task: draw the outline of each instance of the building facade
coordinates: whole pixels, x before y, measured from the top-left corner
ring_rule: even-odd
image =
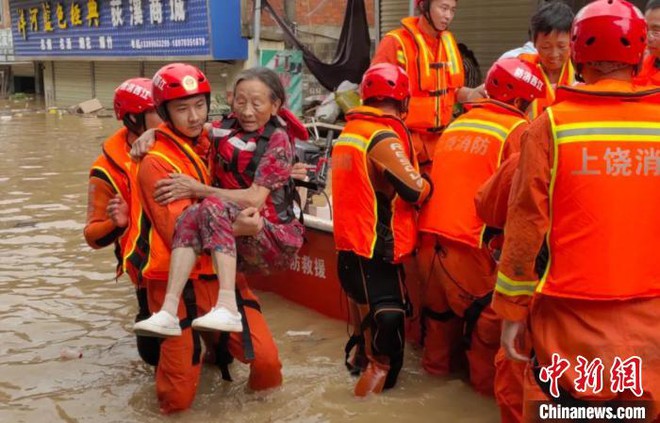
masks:
[[[55,1],[33,0],[9,0],[15,59],[32,64],[37,87],[41,85],[47,107],[66,107],[97,97],[106,108],[111,108],[114,89],[125,79],[138,76],[151,77],[163,64],[179,61],[193,64],[201,68],[208,76],[215,94],[224,95],[234,75],[243,68],[248,56],[248,42],[240,33],[240,0],[79,0]]]

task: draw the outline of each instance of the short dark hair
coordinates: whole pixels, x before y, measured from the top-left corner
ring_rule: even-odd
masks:
[[[647,4],[646,5],[646,9],[645,9],[647,12],[653,10],[660,8],[660,0],[649,0]]]
[[[531,17],[531,29],[532,41],[535,42],[539,34],[547,35],[554,31],[562,33],[570,33],[572,24],[574,18],[574,14],[570,6],[561,1],[549,1],[542,5],[535,14]]]
[[[254,67],[242,71],[237,77],[234,86],[234,92],[239,84],[243,81],[250,80],[258,80],[265,84],[271,90],[271,100],[274,102],[279,100],[282,108],[286,103],[286,93],[279,77],[273,70],[263,67]]]

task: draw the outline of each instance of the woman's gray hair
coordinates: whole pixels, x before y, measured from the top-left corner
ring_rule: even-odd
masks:
[[[254,67],[242,71],[237,77],[235,82],[233,91],[235,91],[240,82],[251,80],[258,80],[265,84],[271,90],[271,100],[274,102],[278,100],[280,101],[280,107],[286,103],[286,95],[285,90],[277,74],[271,69],[263,67]]]

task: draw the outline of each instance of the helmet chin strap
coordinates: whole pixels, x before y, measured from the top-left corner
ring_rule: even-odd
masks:
[[[431,17],[430,10],[430,2],[433,0],[425,0],[422,7],[422,14],[423,16],[435,31],[439,33],[443,31],[439,29],[438,29],[434,23]]]
[[[146,121],[144,113],[138,114],[126,114],[123,119],[123,123],[126,128],[131,132],[137,136],[139,136],[145,131],[146,127]]]

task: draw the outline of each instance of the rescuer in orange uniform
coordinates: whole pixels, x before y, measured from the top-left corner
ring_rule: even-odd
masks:
[[[641,84],[650,84],[660,86],[660,0],[650,0],[646,6],[646,19],[648,31],[647,54],[643,61],[642,68],[635,82]]]
[[[660,341],[657,322],[660,305],[660,272],[653,249],[660,234],[659,214],[660,176],[658,145],[660,138],[660,89],[636,88],[631,82],[645,50],[646,26],[640,11],[624,0],[597,0],[584,7],[577,15],[572,30],[572,60],[586,85],[559,89],[557,103],[531,124],[523,141],[518,175],[513,185],[505,230],[505,240],[492,307],[503,318],[502,343],[509,357],[529,363],[524,379],[524,421],[534,421],[539,415],[539,400],[568,405],[584,405],[586,401],[659,400]],[[549,262],[540,282],[535,271],[535,259],[545,240],[549,253]],[[533,359],[517,348],[516,343],[523,334],[526,324],[531,332]],[[649,409],[647,419],[656,414]]]
[[[497,171],[478,191],[475,200],[477,214],[492,231],[497,234],[491,239],[489,247],[497,258],[500,254],[504,237],[502,233],[507,218],[508,202],[513,180],[518,168],[520,153],[514,153],[505,160]],[[518,423],[522,421],[523,405],[523,376],[526,365],[524,363],[507,359],[504,349],[500,347],[495,357],[494,395],[500,409],[501,423]],[[543,268],[547,259],[547,254],[538,254],[536,270],[541,276],[543,271],[539,268]],[[531,350],[531,342],[527,333],[518,346],[527,351]]]
[[[570,30],[574,15],[570,6],[560,1],[552,1],[544,3],[532,17],[530,31],[537,54],[524,53],[517,57],[537,66],[543,76],[546,92],[544,96],[535,100],[528,110],[529,115],[532,120],[539,116],[545,109],[555,101],[555,90],[557,86],[567,85],[571,87],[575,82],[575,71],[569,59],[570,55]]]
[[[122,271],[121,263],[125,253],[124,235],[128,222],[128,203],[130,199],[130,166],[131,160],[129,153],[132,143],[147,129],[154,128],[162,122],[155,110],[151,92],[151,80],[144,78],[133,78],[122,83],[115,91],[113,104],[116,118],[123,122],[123,126],[103,143],[102,152],[92,165],[89,178],[87,220],[84,230],[85,239],[90,247],[97,249],[115,245],[115,254],[119,262],[117,269],[117,276],[121,275]],[[144,361],[152,365],[157,365],[159,345],[151,339],[138,335],[137,340],[139,354]],[[139,310],[136,321],[144,319],[150,315],[146,300],[146,290],[136,288]],[[131,269],[126,273],[137,288],[136,273]]]
[[[402,26],[386,34],[381,41],[372,60],[372,64],[385,62],[399,65],[406,71],[410,79],[411,95],[409,109],[405,122],[411,133],[413,143],[422,172],[430,170],[435,145],[445,127],[451,122],[455,103],[475,100],[484,96],[483,88],[472,89],[464,86],[465,75],[462,59],[453,35],[448,29],[454,17],[458,0],[417,0],[416,4],[421,13],[421,17],[408,17],[401,21]]]
[[[403,363],[404,341],[404,320],[410,305],[405,290],[403,269],[400,260],[412,252],[416,239],[416,206],[421,204],[430,196],[431,184],[420,176],[408,132],[401,118],[406,115],[409,96],[409,84],[406,72],[396,65],[382,63],[371,67],[364,75],[361,86],[361,96],[364,105],[351,110],[347,115],[347,123],[332,151],[332,184],[334,193],[334,235],[338,256],[338,274],[343,288],[351,300],[357,303],[365,341],[365,349],[368,362],[355,387],[355,396],[364,396],[393,387]]]
[[[444,132],[436,148],[431,178],[435,188],[435,194],[422,209],[419,220],[420,242],[417,260],[420,273],[426,276],[422,283],[424,342],[423,366],[430,374],[443,375],[449,373],[450,353],[459,346],[461,326],[469,363],[471,383],[477,391],[491,396],[493,392],[493,359],[499,345],[498,338],[500,322],[488,305],[494,288],[496,264],[486,246],[494,234],[476,214],[474,200],[477,190],[497,169],[502,161],[519,150],[520,138],[528,123],[524,112],[530,103],[545,94],[543,79],[538,67],[516,58],[497,61],[487,75],[486,88],[490,98],[466,105],[468,111],[453,122]]]
[[[499,257],[504,239],[503,232],[507,216],[509,196],[520,159],[520,153],[514,153],[505,160],[496,172],[478,191],[475,200],[477,214],[491,230],[494,235],[489,243],[489,247],[495,257]],[[495,398],[499,406],[502,423],[518,423],[522,421],[523,407],[523,376],[526,364],[521,362],[507,359],[505,350],[501,346],[495,357],[495,369],[494,390]],[[547,248],[540,251],[536,261],[535,269],[540,278],[543,274],[547,260]],[[527,333],[525,337],[519,342],[519,348],[528,352],[531,350],[531,342]]]
[[[194,202],[190,199],[181,199],[165,204],[158,203],[154,196],[159,181],[170,177],[171,172],[184,174],[208,185],[211,179],[205,161],[211,143],[203,134],[203,125],[206,121],[210,104],[210,85],[204,74],[194,66],[177,63],[167,65],[157,72],[153,80],[153,96],[156,109],[165,122],[155,132],[155,143],[132,171],[137,182],[131,198],[131,214],[125,263],[139,269],[138,284],[147,288],[149,306],[150,310],[160,310],[166,291],[173,233],[176,221],[182,211]],[[191,321],[198,316],[209,312],[217,301],[218,285],[209,256],[202,256],[195,265],[184,290],[178,310],[182,336],[164,339],[161,344],[160,359],[156,372],[156,390],[162,413],[171,413],[189,408],[195,396],[201,369],[201,338],[198,332],[191,329]],[[236,294],[244,325],[244,333],[232,333],[219,341],[225,343],[231,356],[250,365],[249,387],[255,391],[279,386],[282,382],[281,367],[276,346],[255,297],[246,285],[244,279],[238,279]],[[234,228],[234,236],[252,235],[258,231],[256,222],[250,234],[250,228]],[[222,378],[229,379],[226,373]]]

